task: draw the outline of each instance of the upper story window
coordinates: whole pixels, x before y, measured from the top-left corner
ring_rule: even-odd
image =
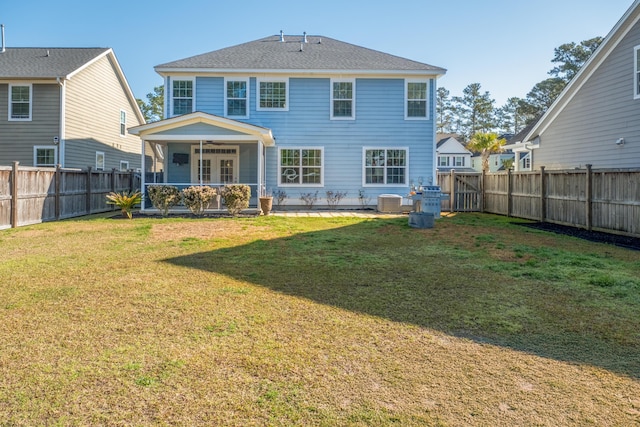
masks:
[[[193,112],[194,102],[194,82],[193,78],[188,80],[174,80],[172,83],[172,115],[176,116]]]
[[[9,115],[8,119],[11,121],[30,121],[32,113],[32,85],[25,85],[9,84]]]
[[[257,82],[258,87],[257,94],[257,110],[277,110],[288,111],[288,100],[289,96],[288,79],[258,79]]]
[[[640,46],[636,46],[634,49],[634,99],[640,98],[640,56],[639,52],[640,50]]]
[[[442,167],[446,167],[450,166],[449,156],[438,156],[438,166]]]
[[[363,185],[406,185],[408,172],[408,149],[400,148],[364,148],[364,174]]]
[[[126,113],[124,110],[120,110],[120,135],[122,136],[126,136]]]
[[[57,147],[53,146],[34,146],[34,166],[47,167],[55,167],[57,163]]]
[[[331,79],[331,119],[355,119],[355,79],[345,80],[337,80]]]
[[[320,148],[281,148],[278,153],[279,157],[279,185],[293,185],[320,186],[323,182],[323,150]]]
[[[454,166],[459,167],[464,167],[465,165],[465,160],[464,156],[455,156],[454,159]]]
[[[427,81],[405,80],[405,119],[424,120],[428,117],[427,105],[428,99],[428,88]]]
[[[246,118],[249,116],[248,111],[248,105],[249,79],[225,79],[225,115],[237,118]]]

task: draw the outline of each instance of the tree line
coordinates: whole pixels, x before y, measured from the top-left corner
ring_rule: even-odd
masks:
[[[489,92],[482,90],[480,83],[473,83],[464,88],[462,96],[451,96],[450,91],[443,87],[437,88],[436,101],[436,128],[438,133],[447,133],[460,135],[465,142],[471,139],[477,134],[494,133],[500,135],[515,135],[543,114],[551,105],[560,93],[602,42],[603,37],[595,37],[578,43],[566,43],[554,49],[554,57],[550,61],[556,65],[547,73],[552,76],[539,82],[529,91],[524,99],[516,97],[508,98],[503,106],[497,107]]]

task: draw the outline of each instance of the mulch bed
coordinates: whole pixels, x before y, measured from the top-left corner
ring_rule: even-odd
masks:
[[[540,230],[548,231],[559,234],[567,235],[594,242],[610,244],[634,250],[640,251],[640,238],[626,236],[596,231],[589,231],[584,229],[545,222],[536,222],[534,223],[520,223],[519,225]]]

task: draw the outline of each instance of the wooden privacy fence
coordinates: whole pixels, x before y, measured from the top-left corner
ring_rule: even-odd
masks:
[[[13,228],[20,226],[113,210],[113,206],[106,204],[106,194],[113,191],[130,191],[140,187],[140,178],[130,171],[94,171],[90,167],[85,170],[54,168],[21,167],[17,161],[12,167],[0,167],[0,229]]]
[[[584,169],[562,170],[545,170],[543,166],[539,171],[523,172],[513,172],[509,171],[489,174],[452,172],[438,174],[438,181],[443,193],[450,195],[449,200],[443,202],[442,210],[455,211],[479,211],[559,224],[594,230],[640,237],[640,169],[592,169],[590,164]]]

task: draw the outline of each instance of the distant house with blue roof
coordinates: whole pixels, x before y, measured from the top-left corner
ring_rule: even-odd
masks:
[[[436,161],[435,123],[436,80],[447,71],[441,68],[321,36],[299,35],[289,36],[281,34],[155,66],[155,70],[165,79],[165,118],[157,122],[135,127],[129,130],[146,142],[159,146],[164,154],[164,182],[181,187],[193,184],[219,186],[231,183],[248,184],[252,191],[252,204],[257,204],[257,197],[265,192],[286,191],[289,206],[299,204],[301,195],[317,192],[321,200],[327,191],[347,193],[342,205],[358,205],[358,194],[365,194],[373,200],[381,193],[407,194],[411,179],[435,183]]]

